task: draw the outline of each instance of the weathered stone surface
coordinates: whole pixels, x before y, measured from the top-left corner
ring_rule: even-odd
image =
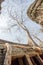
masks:
[[[3,65],[4,63],[5,56],[6,52],[6,50],[2,48],[0,48],[0,65]]]
[[[2,60],[0,62],[1,65],[12,65],[13,64],[14,65],[14,63],[16,63],[16,62],[19,63],[19,65],[23,64],[22,65],[33,65],[36,62],[34,60],[33,57],[35,57],[38,61],[37,62],[39,62],[40,65],[42,64],[43,65],[43,53],[39,47],[34,46],[34,48],[27,45],[20,45],[20,44],[15,44],[15,43],[14,44],[10,42],[10,43],[5,43],[6,41],[5,42],[3,41],[3,43],[0,43],[0,53],[3,53],[2,55],[0,55],[0,59]],[[4,51],[4,53],[1,51],[1,49],[5,49],[3,50]],[[31,57],[32,57],[33,61],[31,61]],[[6,51],[6,54],[5,54],[5,51]],[[39,60],[41,61],[39,62]],[[36,65],[38,64],[36,63]],[[15,64],[15,65],[17,65],[17,64]],[[38,58],[37,58],[38,55]],[[40,59],[40,58],[42,58]],[[33,62],[34,61],[34,63]],[[5,54],[5,55],[4,54]]]
[[[35,0],[34,3],[31,4],[27,11],[27,15],[35,22],[39,24],[43,27],[43,0]]]

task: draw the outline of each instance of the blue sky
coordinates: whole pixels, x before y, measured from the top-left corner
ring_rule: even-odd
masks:
[[[17,12],[18,15],[18,19],[20,19],[20,12],[21,12],[21,9],[26,9],[24,10],[23,17],[25,21],[25,23],[24,23],[27,27],[29,30],[31,35],[33,34],[37,36],[43,41],[43,33],[40,31],[41,26],[35,23],[30,19],[28,17],[26,13],[28,8],[32,2],[34,2],[34,0],[5,0],[2,4],[1,6],[2,6],[2,12],[0,16],[0,39],[8,40],[8,41],[12,41],[12,42],[20,42],[21,43],[27,44],[27,41],[28,39],[27,39],[26,33],[20,28],[20,30],[21,32],[19,32],[19,30],[17,30],[17,27],[15,27],[11,29],[11,32],[7,30],[10,24],[13,24],[13,22],[10,23],[9,21],[11,20],[13,21],[12,18],[10,18],[8,13],[8,8],[9,8],[9,10],[12,8],[12,12],[13,12],[13,9]],[[36,41],[36,39],[35,38],[33,38]],[[39,41],[37,41],[39,43]],[[22,35],[21,35],[22,32]],[[35,31],[33,32],[33,31]],[[18,40],[20,40],[18,41]],[[12,7],[13,7],[13,8]],[[25,37],[25,38],[24,38]]]

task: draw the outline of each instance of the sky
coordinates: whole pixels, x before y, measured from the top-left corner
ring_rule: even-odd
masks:
[[[12,30],[8,30],[9,27],[14,23],[16,23],[14,21],[9,15],[8,11],[12,10],[11,11],[12,15],[13,14],[15,10],[17,13],[19,21],[21,18],[20,19],[21,15],[21,10],[24,10],[23,14],[23,18],[25,21],[24,25],[25,24],[26,25],[30,32],[30,33],[32,37],[32,34],[36,35],[38,37],[43,41],[43,32],[40,31],[41,26],[33,22],[27,15],[27,10],[28,8],[31,4],[32,2],[33,4],[34,0],[5,0],[2,4],[1,6],[2,8],[0,16],[0,39],[6,40],[14,42],[18,42],[22,44],[27,44],[28,41],[26,33],[20,28],[20,32],[17,27],[14,27],[10,29]],[[40,42],[33,37],[32,38],[36,41],[37,41],[38,45]],[[34,31],[34,32],[33,33],[33,31]],[[22,33],[22,34],[21,35],[21,33]]]

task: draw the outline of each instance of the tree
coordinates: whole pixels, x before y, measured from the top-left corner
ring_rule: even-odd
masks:
[[[13,15],[12,12],[12,7],[11,10],[8,9],[9,16],[14,20],[15,23],[15,20],[17,24],[15,24],[11,25],[9,29],[11,29],[13,27],[18,26],[22,28],[27,35],[28,39],[28,45],[32,47],[35,45],[38,46],[38,45],[32,38],[28,29],[25,24],[24,25],[25,20],[23,20],[23,13],[25,9],[21,10],[21,19],[18,20],[18,15],[16,11],[14,9]],[[43,42],[38,38],[36,37],[38,36],[36,36],[32,35],[41,42]],[[11,22],[11,21],[10,20],[10,22]]]

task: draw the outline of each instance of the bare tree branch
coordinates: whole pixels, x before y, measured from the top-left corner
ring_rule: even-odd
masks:
[[[33,36],[42,43],[43,43],[43,41],[41,40],[36,36],[32,34],[32,36]]]
[[[26,21],[23,20],[23,11],[21,11],[21,20],[18,20],[17,17],[18,16],[16,11],[14,11],[14,14],[17,16],[12,15],[11,10],[9,11],[8,9],[8,12],[11,18],[15,21],[16,21],[17,25],[19,25],[24,31],[25,32],[27,33],[28,40],[28,44],[32,45],[31,44],[33,45],[31,46],[37,45],[38,46],[38,44],[36,44],[36,43],[32,38],[29,31],[25,25],[22,23]],[[38,39],[40,38],[37,38],[37,37],[33,35],[35,38],[36,38],[40,41],[43,42],[40,40]],[[12,25],[11,27],[15,26],[16,25]]]

